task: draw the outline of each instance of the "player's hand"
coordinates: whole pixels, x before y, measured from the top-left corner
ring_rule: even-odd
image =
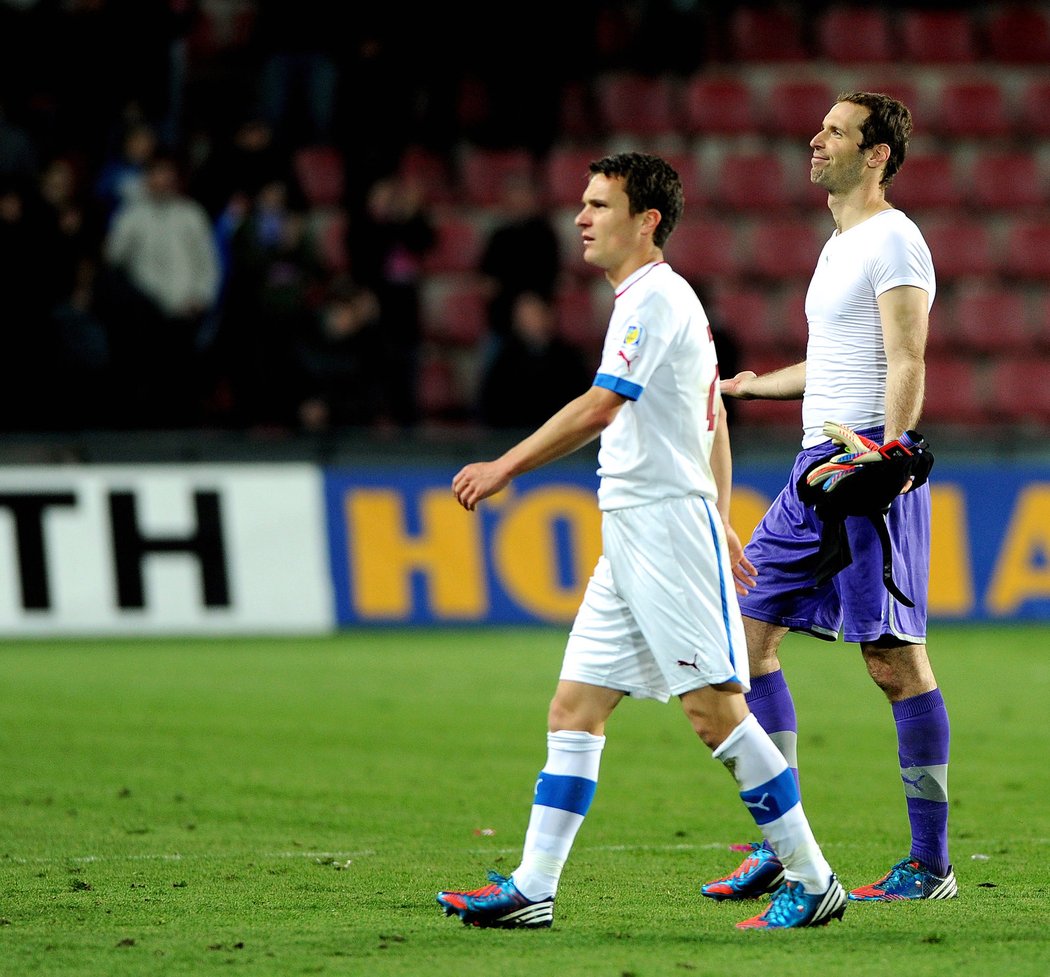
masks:
[[[724,524],[728,546],[730,563],[734,579],[734,585],[738,595],[744,596],[756,585],[757,570],[752,563],[744,554],[743,546],[735,530],[729,524]]]
[[[720,384],[720,388],[722,395],[736,398],[743,398],[748,396],[746,389],[746,384],[751,380],[756,378],[757,374],[753,371],[742,371],[732,378],[722,380]]]
[[[480,462],[465,466],[453,477],[452,490],[457,500],[467,511],[474,511],[477,503],[497,493],[507,486],[510,480],[494,462]]]

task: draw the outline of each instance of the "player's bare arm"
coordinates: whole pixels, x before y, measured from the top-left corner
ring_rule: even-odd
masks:
[[[494,461],[468,464],[453,477],[452,490],[457,500],[464,508],[473,511],[478,503],[504,489],[514,477],[537,468],[567,455],[595,439],[610,424],[626,401],[623,397],[605,388],[592,386],[587,392],[570,402],[530,435]]]
[[[805,390],[806,372],[806,363],[803,361],[759,376],[754,371],[742,371],[732,378],[722,380],[720,386],[722,395],[746,400],[755,399],[790,400],[802,398]]]
[[[928,328],[928,292],[913,286],[901,286],[886,291],[878,298],[887,362],[887,375],[885,397],[885,441],[895,439],[905,430],[913,429],[918,425],[924,400],[925,378],[925,350]]]
[[[710,460],[711,467],[718,493],[717,508],[726,533],[730,562],[735,579],[733,584],[740,595],[744,595],[755,583],[756,569],[750,560],[744,555],[743,546],[730,521],[731,492],[732,488],[732,463],[731,446],[727,420],[724,409],[719,404],[718,417]]]

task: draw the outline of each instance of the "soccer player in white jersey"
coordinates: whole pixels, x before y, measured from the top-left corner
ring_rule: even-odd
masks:
[[[475,927],[550,927],[560,874],[595,792],[607,720],[624,695],[665,701],[677,695],[693,730],[736,779],[741,799],[780,854],[785,879],[766,911],[737,925],[748,930],[813,926],[841,917],[848,900],[815,840],[799,800],[796,782],[783,756],[745,706],[748,672],[737,592],[743,592],[751,569],[728,522],[731,470],[729,436],[722,407],[716,353],[708,321],[694,290],[663,259],[662,248],[684,209],[679,175],[660,157],[628,152],[593,162],[577,223],[586,262],[604,271],[615,292],[615,303],[594,385],[496,460],[466,465],[452,480],[454,496],[468,511],[507,486],[513,478],[574,451],[600,437],[598,505],[602,512],[603,549],[570,632],[548,719],[547,758],[537,782],[520,865],[506,878],[490,872],[490,885],[471,891],[442,891],[437,898],[444,911]]]
[[[947,845],[949,732],[948,713],[928,658],[925,644],[930,540],[929,484],[901,493],[887,513],[896,577],[916,605],[907,608],[882,586],[883,554],[872,523],[860,516],[846,519],[853,562],[824,585],[815,585],[814,571],[821,530],[819,518],[799,500],[796,480],[814,459],[828,456],[832,447],[822,429],[825,421],[839,422],[879,442],[889,442],[918,424],[924,395],[924,362],[929,310],[936,294],[932,258],[918,227],[886,199],[886,190],[903,163],[912,126],[910,111],[899,101],[879,93],[841,93],[812,140],[811,182],[826,189],[836,228],[820,253],[806,300],[809,337],[805,361],[765,375],[743,372],[721,384],[723,394],[741,398],[802,399],[803,446],[786,486],[762,519],[744,552],[757,569],[757,585],[741,598],[750,662],[749,707],[797,772],[795,707],[778,658],[778,646],[787,630],[859,644],[868,672],[888,698],[897,730],[899,764],[911,833],[910,851],[875,882],[850,891],[853,901],[886,901],[952,898],[958,893]],[[759,897],[777,882],[782,866],[769,839],[762,840],[731,875],[703,884],[702,893],[718,900]]]

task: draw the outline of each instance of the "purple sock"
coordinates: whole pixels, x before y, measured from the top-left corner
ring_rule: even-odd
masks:
[[[799,781],[797,755],[797,724],[795,708],[791,694],[782,670],[777,670],[751,679],[751,687],[745,698],[751,711],[784,756],[795,778],[797,787]]]
[[[912,837],[910,856],[939,876],[947,875],[950,865],[947,840],[948,802],[947,794],[950,730],[947,712],[940,689],[934,690],[891,704],[897,730],[901,776],[904,786]]]

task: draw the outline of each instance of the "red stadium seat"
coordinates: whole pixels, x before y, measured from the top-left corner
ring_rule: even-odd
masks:
[[[795,278],[809,279],[813,274],[824,240],[809,221],[775,218],[758,224],[752,229],[749,267],[753,273],[766,279],[785,280]]]
[[[1023,84],[1018,97],[1018,129],[1030,135],[1050,136],[1050,78],[1032,78]]]
[[[763,112],[764,129],[775,136],[810,138],[821,130],[823,120],[834,104],[838,91],[824,80],[787,78],[775,81],[771,84]]]
[[[559,333],[564,339],[588,353],[596,356],[600,354],[601,348],[608,322],[608,316],[595,308],[592,289],[589,285],[564,286],[555,294],[555,304],[557,315]]]
[[[1040,166],[1034,154],[1017,152],[996,152],[980,154],[975,160],[971,169],[969,191],[970,197],[984,208],[999,209],[1024,208],[1047,205],[1050,201],[1050,195]]]
[[[459,158],[459,181],[462,197],[467,203],[482,207],[495,207],[503,198],[506,181],[509,177],[523,176],[529,179],[535,178],[535,162],[531,153],[524,149],[497,149],[466,144],[461,150]]]
[[[447,158],[437,152],[418,146],[408,148],[402,156],[399,166],[399,174],[405,180],[416,184],[422,188],[424,200],[427,205],[441,205],[451,203],[455,200],[454,182]]]
[[[731,277],[741,273],[742,267],[738,252],[735,226],[728,221],[701,217],[686,217],[675,228],[665,247],[665,255],[676,271],[692,282],[701,283],[713,278]]]
[[[603,151],[576,147],[572,145],[563,144],[552,147],[542,165],[542,180],[545,190],[545,198],[550,206],[560,207],[580,208],[582,196],[589,182],[589,164],[603,155]]]
[[[919,64],[950,64],[971,63],[977,60],[977,48],[973,21],[970,12],[963,10],[929,10],[913,8],[901,11],[900,20],[902,54],[903,60]]]
[[[420,365],[416,383],[416,392],[419,409],[426,421],[444,420],[461,414],[466,407],[465,398],[460,390],[453,363],[445,351],[426,346],[422,352]]]
[[[714,202],[733,209],[765,211],[782,208],[796,198],[795,189],[789,181],[782,157],[773,153],[731,152],[724,155],[718,166]],[[804,160],[800,155],[800,167]]]
[[[699,161],[696,155],[690,152],[664,152],[663,156],[679,175],[682,183],[686,203],[686,207],[690,209],[696,207],[707,199],[707,194],[703,180]]]
[[[1050,222],[1027,218],[1019,218],[1007,228],[1005,238],[1005,247],[1000,270],[1007,276],[1020,279],[1044,282],[1050,280]]]
[[[983,31],[988,52],[994,61],[1006,64],[1035,64],[1044,65],[1050,61],[1050,13],[1043,4],[1027,3],[1014,3],[994,9],[986,15]]]
[[[949,154],[908,154],[903,166],[894,179],[886,195],[895,205],[905,210],[914,209],[957,207],[963,202],[963,196],[955,170],[955,162]]]
[[[434,278],[429,280],[424,289],[422,305],[423,333],[427,339],[441,346],[470,347],[477,345],[486,334],[488,329],[486,293],[480,284],[471,280],[446,280]]]
[[[898,54],[897,43],[887,11],[882,7],[865,8],[842,5],[828,8],[817,22],[817,39],[819,56],[829,61],[844,64],[886,63],[894,60]]]
[[[472,272],[478,269],[482,244],[482,237],[478,227],[470,218],[457,211],[451,211],[435,215],[433,222],[436,236],[435,244],[424,256],[424,270],[430,274],[453,272]]]
[[[752,369],[748,362],[753,358],[766,358],[781,348],[773,325],[774,313],[770,290],[766,288],[742,287],[735,283],[712,290],[712,297],[705,307],[713,326],[728,335],[740,349],[741,369]]]
[[[697,74],[687,80],[682,93],[684,124],[686,132],[692,135],[742,135],[754,132],[757,125],[755,114],[756,108],[751,88],[745,80],[730,76],[708,76]]]
[[[931,114],[929,128],[940,135],[966,138],[1007,136],[1013,131],[1013,125],[1002,86],[996,81],[971,80],[967,81],[948,81],[942,86],[936,110]]]
[[[744,62],[767,62],[806,61],[810,55],[803,38],[801,21],[794,11],[785,7],[768,7],[736,6],[731,14],[729,26],[731,55],[736,60]]]
[[[996,269],[996,260],[993,254],[991,233],[988,222],[976,217],[957,216],[953,215],[939,214],[924,217],[917,223],[931,251],[935,271],[938,281],[950,281],[954,279],[995,275]]]
[[[1028,324],[1026,299],[1022,291],[1001,286],[989,285],[967,286],[961,285],[955,292],[950,303],[954,333],[961,349],[984,355],[1017,354],[1025,352],[1032,346],[1033,338]]]
[[[594,87],[600,117],[607,132],[644,136],[658,136],[677,133],[681,126],[677,107],[674,81],[671,75],[650,76],[632,72],[615,72],[599,77]]]
[[[328,146],[318,145],[299,148],[294,152],[292,161],[294,170],[309,204],[316,207],[325,207],[336,206],[343,201],[346,173],[344,157],[338,149]]]
[[[957,356],[952,358],[928,357],[926,367],[926,393],[921,422],[970,425],[991,423],[989,407],[990,401],[984,368],[971,358]]]
[[[1045,381],[1050,374],[1050,359],[1030,356],[1011,356],[997,359],[991,369],[992,410],[996,418],[1007,423],[1027,423],[1045,426],[1050,423],[1050,385]]]

